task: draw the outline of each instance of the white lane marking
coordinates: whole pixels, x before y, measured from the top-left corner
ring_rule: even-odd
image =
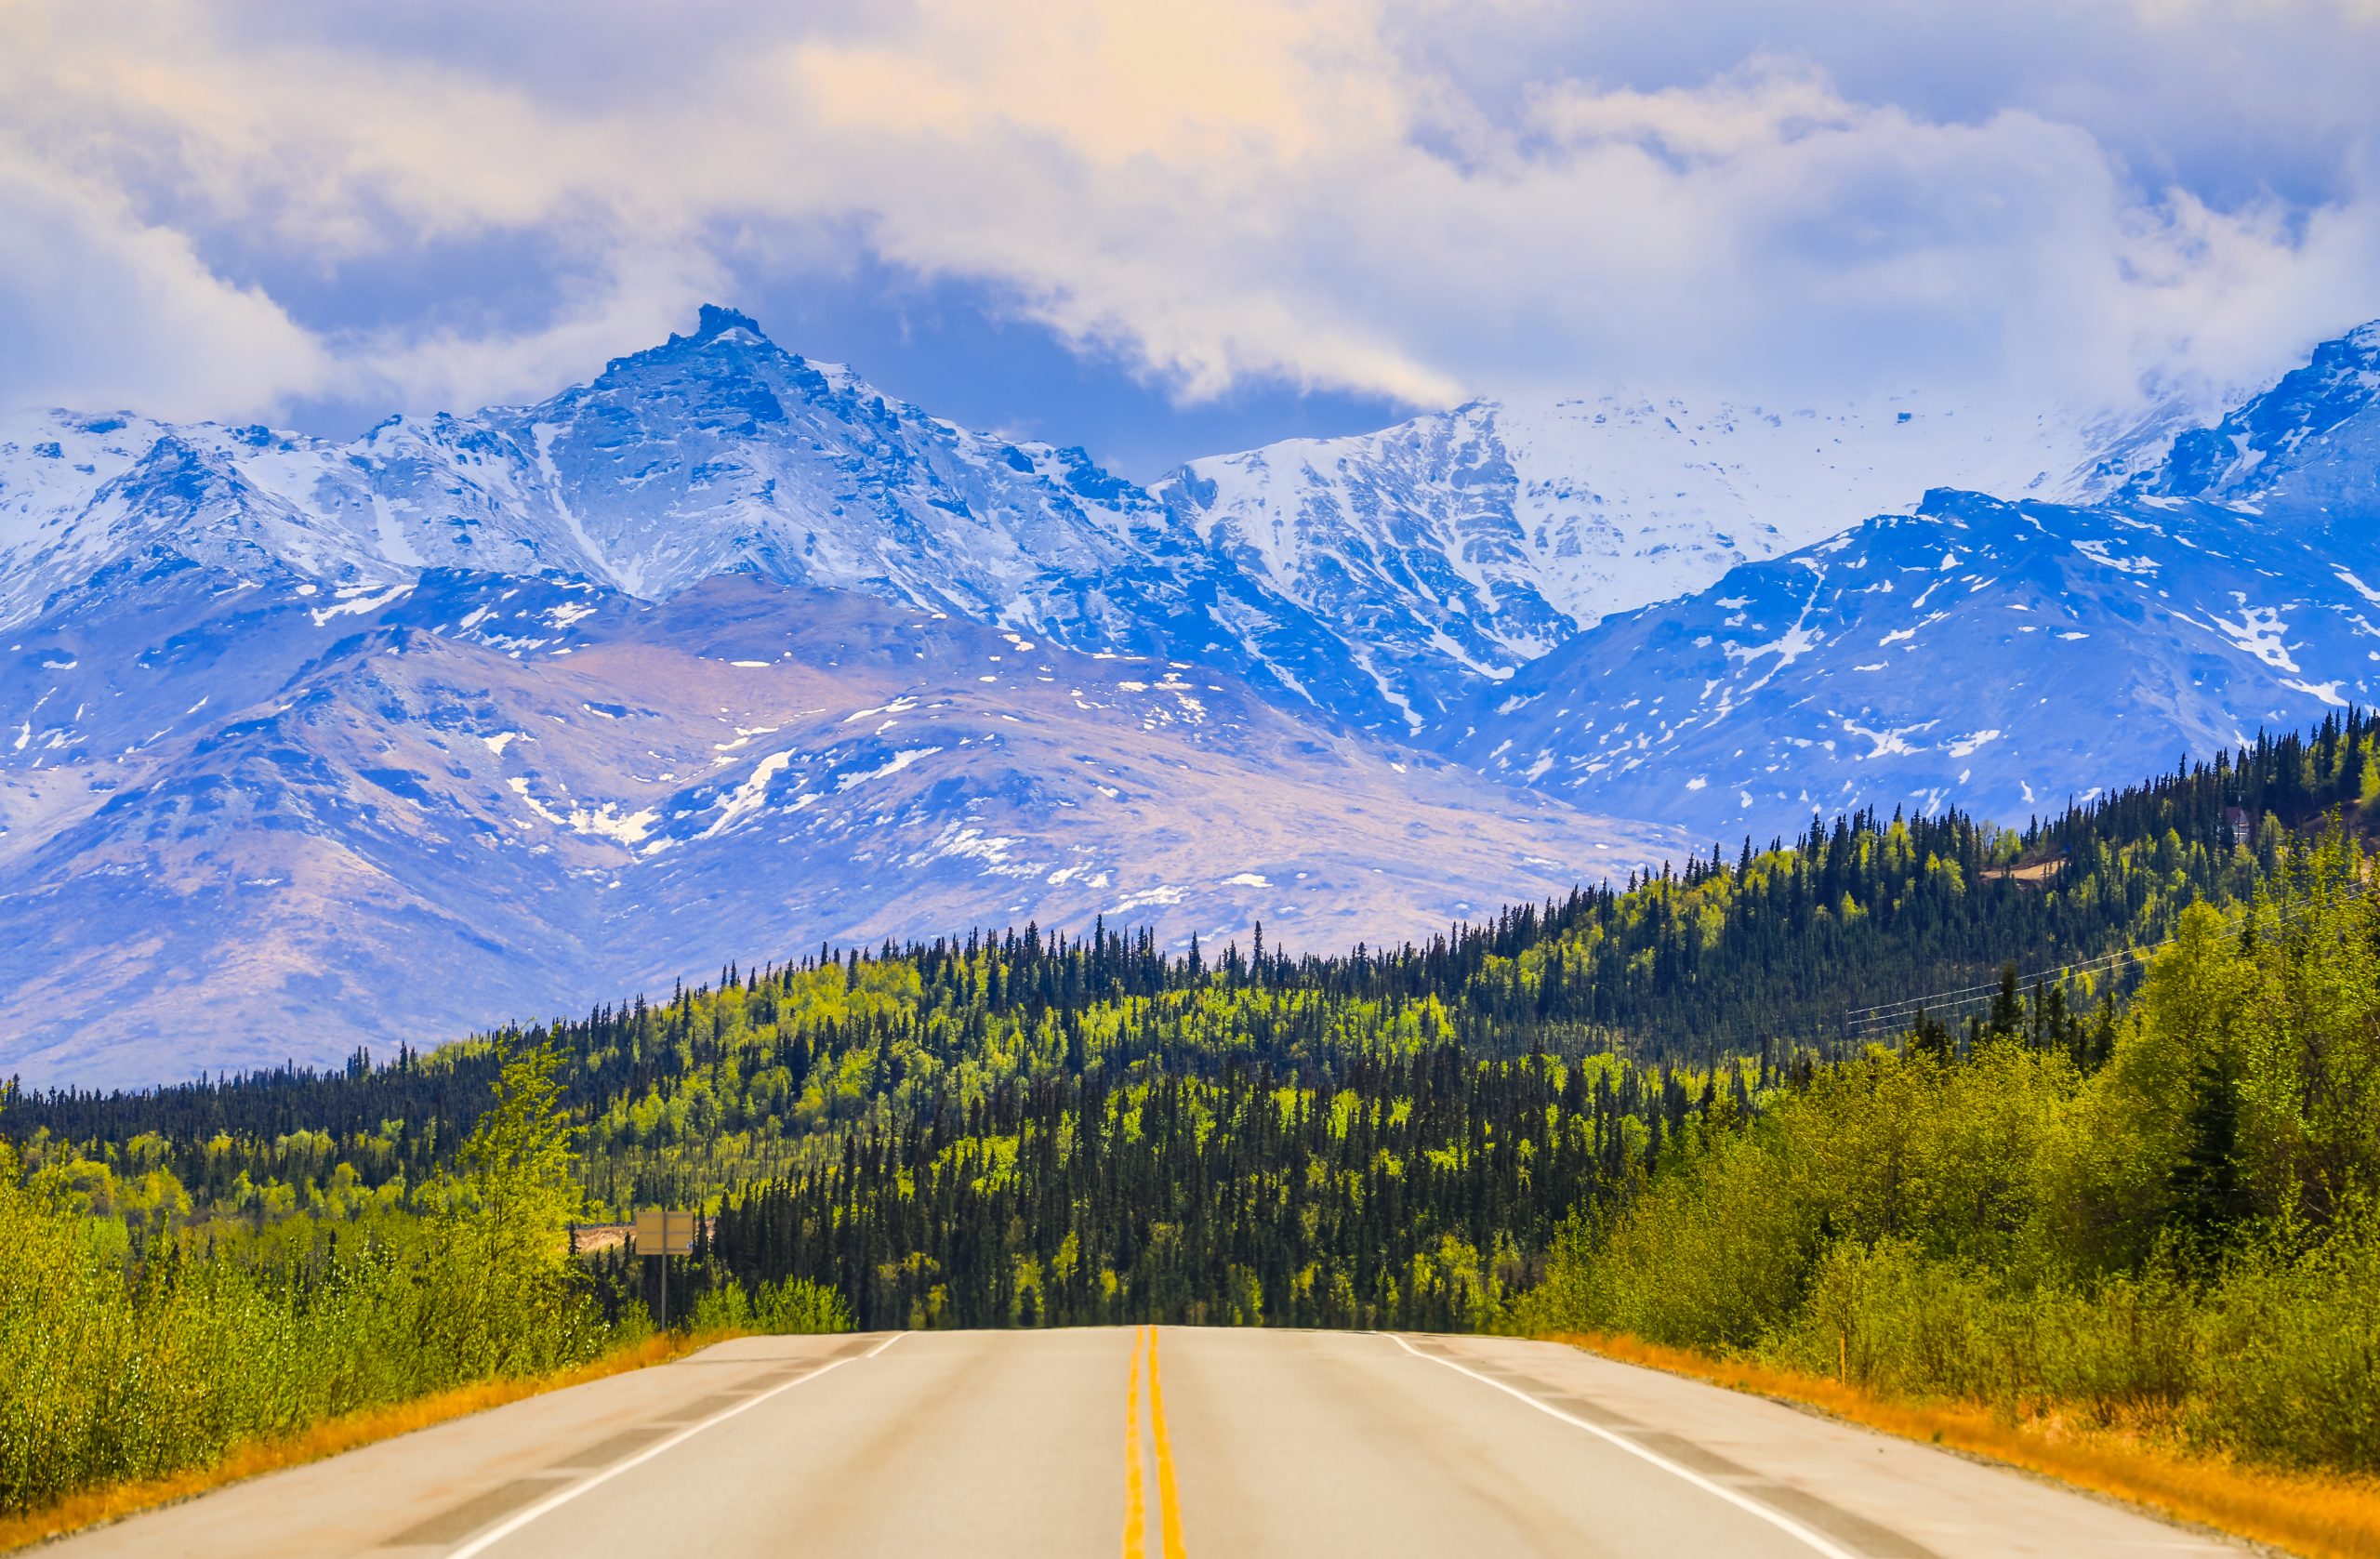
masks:
[[[1400,1335],[1391,1333],[1392,1338],[1411,1355],[1443,1366],[1496,1389],[1549,1416],[1584,1431],[1766,1522],[1830,1559],[1861,1558],[1778,1512],[1709,1479],[1617,1433],[1559,1409],[1515,1388],[1448,1359],[1416,1350]]]
[[[473,1559],[505,1538],[601,1485],[656,1457],[701,1433],[747,1410],[774,1396],[813,1380],[843,1365],[875,1357],[906,1333],[895,1332],[869,1352],[837,1359],[688,1427],[641,1452],[524,1509],[498,1526],[451,1552],[448,1559]]]

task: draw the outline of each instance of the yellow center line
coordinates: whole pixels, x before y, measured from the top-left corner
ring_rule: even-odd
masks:
[[[1136,1335],[1133,1341],[1130,1372],[1128,1382],[1126,1466],[1126,1506],[1123,1542],[1123,1559],[1143,1559],[1145,1553],[1142,1447],[1139,1402],[1139,1388],[1142,1340]]]
[[[1157,1472],[1163,1559],[1187,1559],[1182,1529],[1177,1486],[1164,1409],[1158,1364],[1157,1328],[1152,1325],[1148,1333],[1150,1404]]]

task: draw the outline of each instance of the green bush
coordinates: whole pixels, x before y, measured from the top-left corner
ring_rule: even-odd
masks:
[[[740,1283],[730,1277],[697,1293],[686,1321],[687,1329],[697,1336],[726,1331],[752,1330],[752,1308],[749,1298]]]
[[[2253,1448],[2267,1458],[2299,1464],[2380,1468],[2380,1231],[2369,1216],[2360,1216],[2303,1253],[2290,1252],[2284,1236],[2260,1244],[2236,1262],[2208,1301],[2204,1327],[2203,1385],[2193,1400],[2192,1429],[2214,1445]]]
[[[2143,1417],[2175,1425],[2202,1444],[2259,1460],[2380,1469],[2380,900],[2364,894],[2360,850],[2336,835],[2285,860],[2276,892],[2241,926],[2193,908],[2120,1023],[2107,1065],[2087,1073],[2063,1050],[2028,1048],[2017,1024],[1977,1034],[1964,1057],[1939,1039],[1829,1069],[1773,1097],[1745,1129],[1691,1136],[1623,1210],[1568,1229],[1518,1318],[1531,1328],[1625,1330],[1665,1343],[1763,1357],[1906,1397],[1948,1397],[2013,1407],[2051,1400],[2103,1420]]]
[[[851,1317],[840,1295],[824,1285],[800,1278],[762,1284],[751,1294],[733,1276],[723,1276],[696,1295],[687,1324],[695,1335],[725,1331],[745,1331],[772,1335],[839,1334],[852,1329]]]
[[[841,1296],[830,1288],[806,1279],[791,1278],[780,1283],[761,1285],[753,1309],[752,1328],[764,1333],[786,1335],[832,1334],[850,1331],[853,1325]]]
[[[153,1477],[211,1463],[242,1441],[288,1434],[337,1415],[490,1378],[536,1374],[592,1358],[610,1342],[568,1265],[562,1227],[572,1209],[567,1134],[550,1090],[551,1057],[534,1052],[509,1060],[494,1110],[465,1157],[471,1169],[438,1215],[394,1214],[327,1228],[299,1217],[259,1235],[237,1229],[166,1233],[135,1253],[117,1224],[83,1209],[55,1176],[24,1176],[13,1148],[0,1146],[0,1510],[23,1510],[93,1483]]]

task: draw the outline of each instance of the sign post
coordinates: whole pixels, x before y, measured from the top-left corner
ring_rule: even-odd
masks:
[[[639,1256],[662,1260],[659,1275],[660,1297],[660,1327],[668,1330],[667,1282],[667,1257],[689,1255],[693,1251],[697,1213],[665,1209],[643,1209],[637,1212],[633,1234]]]

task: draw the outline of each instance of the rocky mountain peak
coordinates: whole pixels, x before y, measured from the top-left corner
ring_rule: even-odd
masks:
[[[756,320],[749,315],[732,308],[707,303],[700,306],[696,330],[692,339],[698,341],[707,341],[732,330],[741,330],[763,341],[769,339]]]

